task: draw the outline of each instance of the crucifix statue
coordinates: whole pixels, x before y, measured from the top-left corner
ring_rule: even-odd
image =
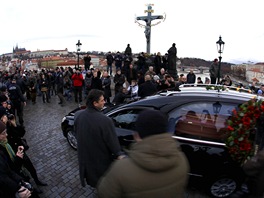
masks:
[[[149,55],[150,53],[150,46],[151,30],[151,26],[159,24],[161,22],[159,22],[155,24],[151,24],[152,21],[158,19],[164,19],[166,18],[161,15],[155,15],[157,16],[151,15],[154,11],[152,8],[153,4],[148,4],[148,9],[144,12],[147,13],[147,16],[142,16],[136,17],[136,21],[141,27],[145,27],[145,31],[144,31],[146,38],[146,45],[147,43],[146,51]],[[137,22],[139,20],[145,21],[146,25],[143,25]]]

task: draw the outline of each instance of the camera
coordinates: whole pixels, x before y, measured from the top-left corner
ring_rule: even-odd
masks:
[[[15,118],[13,114],[8,114],[7,116],[8,120],[13,120]]]
[[[32,192],[33,191],[33,187],[30,183],[22,181],[18,184],[22,187],[23,186],[24,187],[30,191]]]

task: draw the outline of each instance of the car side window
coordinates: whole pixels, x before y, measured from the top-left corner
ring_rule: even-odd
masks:
[[[135,123],[139,113],[143,110],[141,109],[125,109],[127,110],[122,110],[111,115],[108,116],[113,120],[115,127],[122,128],[122,129],[135,130]]]
[[[189,103],[175,109],[169,114],[169,124],[168,131],[178,136],[194,138],[204,140],[211,140],[219,142],[223,142],[224,141],[228,118],[230,117],[234,108],[237,107],[237,104],[232,104],[221,102],[192,102],[194,103]]]

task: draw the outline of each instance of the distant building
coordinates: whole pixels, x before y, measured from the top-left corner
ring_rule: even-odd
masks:
[[[28,55],[32,52],[28,50],[27,50],[24,48],[19,48],[17,44],[15,48],[13,46],[13,57],[18,57],[26,55]]]
[[[63,50],[39,50],[32,52],[31,52],[30,56],[31,58],[40,57],[54,56],[59,55],[61,56],[62,55],[64,56],[69,54],[68,49],[66,48]]]

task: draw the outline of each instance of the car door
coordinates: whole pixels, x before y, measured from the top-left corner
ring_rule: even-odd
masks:
[[[169,113],[169,125],[168,130],[174,135],[173,137],[179,141],[182,149],[189,161],[191,170],[189,175],[194,176],[192,179],[213,177],[215,175],[224,172],[228,172],[232,174],[233,169],[233,165],[224,143],[226,127],[227,127],[227,120],[232,114],[232,110],[238,107],[238,103],[231,103],[219,100],[221,101],[201,101],[186,103],[176,108]]]
[[[139,113],[145,109],[147,109],[143,107],[127,107],[129,108],[124,108],[113,111],[107,114],[107,116],[111,118],[113,120],[115,127],[116,133],[118,137],[120,144],[123,147],[127,147],[132,143],[134,142],[133,133],[135,130],[135,123]]]

